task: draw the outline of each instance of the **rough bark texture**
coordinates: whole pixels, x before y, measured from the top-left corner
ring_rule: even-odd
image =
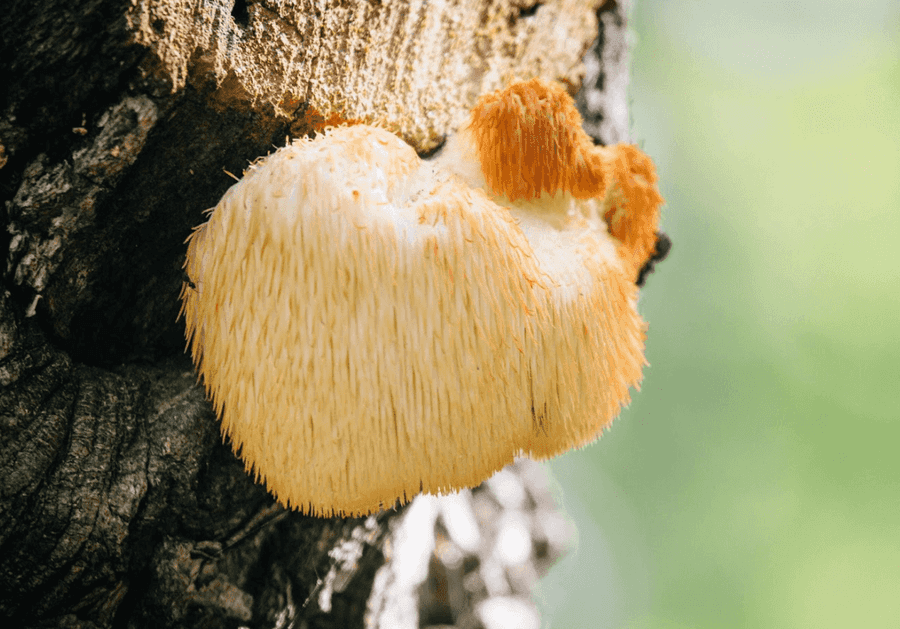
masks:
[[[254,2],[84,0],[79,2],[12,0],[0,15],[0,56],[7,78],[0,108],[0,218],[5,226],[0,247],[7,252],[0,306],[0,615],[17,626],[112,627],[344,627],[491,626],[499,604],[530,618],[529,585],[560,553],[567,535],[533,465],[518,463],[489,484],[456,497],[415,501],[408,509],[360,519],[316,519],[284,511],[248,476],[220,433],[184,350],[183,325],[176,320],[185,238],[231,184],[229,176],[291,135],[307,134],[310,109],[381,121],[424,151],[436,145],[478,95],[516,77],[542,76],[577,81],[580,57],[600,23],[600,37],[588,54],[588,84],[578,97],[596,137],[606,143],[627,138],[625,5],[584,2],[458,2],[435,14],[419,8],[394,13],[378,3],[330,3],[324,8],[273,0]],[[424,569],[409,576],[398,559],[417,554]],[[500,552],[510,535],[526,541],[519,555]],[[411,528],[424,536],[418,545],[401,544]],[[446,42],[451,26],[472,36]],[[274,68],[274,58],[294,60]]]

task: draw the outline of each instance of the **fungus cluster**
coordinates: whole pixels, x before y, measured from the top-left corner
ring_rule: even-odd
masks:
[[[478,484],[521,454],[542,459],[591,442],[608,426],[641,379],[645,325],[636,310],[638,270],[654,252],[660,199],[652,162],[633,146],[594,147],[569,96],[556,85],[533,79],[481,98],[466,123],[435,158],[422,161],[408,144],[381,128],[363,125],[334,128],[312,139],[300,139],[253,164],[189,238],[182,306],[191,351],[225,433],[248,467],[284,505],[315,515],[361,515],[404,502],[421,492],[448,492]]]

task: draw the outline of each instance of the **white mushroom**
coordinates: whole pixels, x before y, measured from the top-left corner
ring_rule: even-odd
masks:
[[[583,131],[571,98],[557,86],[537,80],[514,85],[480,100],[470,120],[435,160],[422,160],[399,138],[380,128],[363,125],[335,128],[312,140],[300,139],[253,164],[190,238],[182,305],[191,351],[225,432],[246,464],[283,504],[316,515],[360,515],[408,501],[419,492],[446,492],[478,484],[521,454],[544,458],[593,441],[617,414],[642,376],[644,326],[636,310],[636,272],[653,251],[660,200],[651,161],[633,147],[595,148]]]

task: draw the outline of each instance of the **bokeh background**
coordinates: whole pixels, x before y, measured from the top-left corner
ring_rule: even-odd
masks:
[[[672,254],[649,279],[640,306],[650,325],[643,390],[598,443],[550,462],[565,506],[579,530],[577,547],[542,581],[538,596],[547,628],[900,627],[900,4],[895,0],[693,0],[638,0],[630,19],[635,38],[631,94],[634,138],[656,161],[666,202],[663,224],[675,243]]]

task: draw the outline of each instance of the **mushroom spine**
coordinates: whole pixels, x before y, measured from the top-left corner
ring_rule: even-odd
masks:
[[[225,433],[247,466],[284,505],[315,515],[360,515],[407,501],[421,491],[437,493],[476,485],[520,455],[546,458],[593,441],[615,417],[641,379],[645,326],[637,311],[636,272],[652,254],[661,202],[651,161],[633,146],[593,147],[569,96],[555,84],[533,79],[481,98],[470,118],[436,158],[422,161],[405,142],[381,128],[363,125],[333,128],[313,139],[300,139],[253,164],[189,238],[182,306],[189,347]]]

